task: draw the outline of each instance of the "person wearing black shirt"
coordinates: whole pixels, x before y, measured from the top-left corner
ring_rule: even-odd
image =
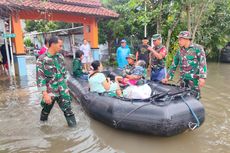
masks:
[[[148,45],[148,41],[149,42],[147,38],[148,37],[144,37],[142,40],[142,44],[138,46],[136,53],[136,58],[137,62],[139,60],[144,60],[146,63],[147,68],[149,66],[150,54],[150,50],[149,52],[148,47],[151,45]]]
[[[6,48],[4,43],[0,48],[0,49],[2,56],[2,63],[4,67],[4,68],[8,70],[9,68],[8,69],[8,64],[9,64],[7,60],[7,53]],[[10,57],[10,62],[12,58],[11,59],[10,48],[10,47],[8,44],[8,49]]]

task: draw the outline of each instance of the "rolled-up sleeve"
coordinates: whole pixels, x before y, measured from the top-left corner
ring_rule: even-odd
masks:
[[[160,55],[161,54],[163,58],[167,56],[167,50],[164,46],[160,51]]]
[[[200,54],[198,55],[199,57],[199,78],[204,78],[204,80],[207,76],[207,68],[206,57],[205,52],[202,48],[200,51]]]

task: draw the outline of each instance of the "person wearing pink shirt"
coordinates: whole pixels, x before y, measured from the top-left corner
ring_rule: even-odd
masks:
[[[39,52],[38,51],[39,56],[47,52],[49,45],[48,40],[49,39],[45,38],[45,44],[44,42],[45,45],[41,48]]]

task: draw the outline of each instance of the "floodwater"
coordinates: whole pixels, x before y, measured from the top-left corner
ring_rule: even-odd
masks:
[[[204,104],[206,112],[206,119],[203,125],[198,129],[194,131],[188,132],[175,136],[165,138],[139,134],[117,130],[109,127],[101,123],[90,118],[85,114],[80,105],[73,101],[72,106],[77,118],[78,124],[76,128],[68,128],[63,114],[57,104],[52,110],[47,123],[40,123],[39,119],[41,108],[39,104],[41,95],[37,90],[35,82],[35,67],[34,62],[28,62],[27,66],[28,76],[18,80],[12,80],[5,76],[0,76],[0,152],[46,152],[57,153],[61,152],[92,153],[113,153],[117,152],[134,153],[222,153],[228,153],[230,148],[230,83],[229,79],[230,73],[230,64],[225,64],[209,63],[208,68],[209,72],[206,86],[202,91],[202,103]]]

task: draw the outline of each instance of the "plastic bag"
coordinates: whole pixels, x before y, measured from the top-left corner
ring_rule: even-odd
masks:
[[[134,99],[143,99],[150,98],[152,90],[150,86],[147,84],[143,84],[145,85],[138,86],[132,85],[134,86],[129,86],[125,89],[123,91],[123,95],[125,98]]]

